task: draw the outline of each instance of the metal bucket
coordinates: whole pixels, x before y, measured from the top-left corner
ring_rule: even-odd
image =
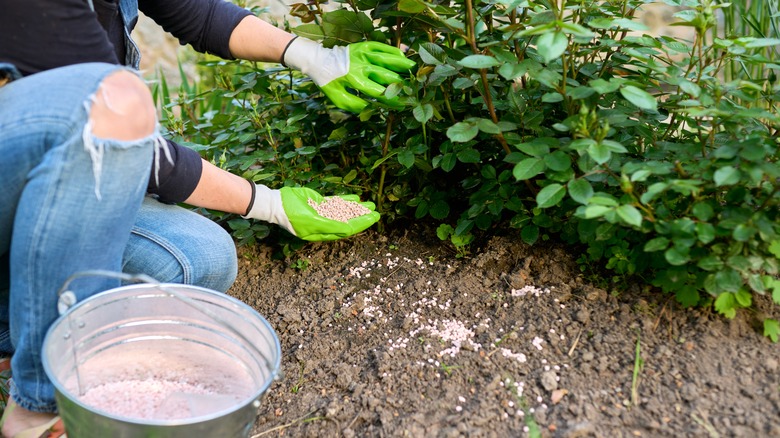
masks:
[[[112,437],[248,437],[256,417],[261,397],[280,372],[281,347],[275,332],[264,318],[247,305],[222,293],[198,287],[172,284],[141,284],[120,287],[97,294],[65,310],[48,331],[43,348],[43,367],[54,385],[57,406],[69,438]],[[198,387],[200,391],[162,394],[163,399],[150,416],[119,414],[114,410],[85,401],[90,392],[101,390],[104,402],[110,403],[128,395],[104,392],[111,385],[125,385],[129,382],[153,382],[186,377],[187,388]],[[128,394],[140,398],[148,393]]]

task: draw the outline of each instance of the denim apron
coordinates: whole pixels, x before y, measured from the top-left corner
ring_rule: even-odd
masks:
[[[131,37],[131,33],[138,20],[138,0],[119,0],[119,7],[124,26],[124,32],[126,52],[125,54],[124,65],[129,66],[137,70],[139,68],[141,58],[139,49]],[[0,63],[0,87],[14,80],[21,78],[21,75],[15,66],[9,63]],[[87,0],[92,10],[94,11],[94,6],[91,0]]]

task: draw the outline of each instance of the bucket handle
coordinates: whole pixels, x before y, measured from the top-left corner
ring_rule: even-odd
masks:
[[[76,304],[77,298],[74,292],[69,289],[70,283],[77,279],[85,277],[108,277],[134,283],[144,283],[153,285],[160,290],[170,295],[207,316],[216,322],[228,329],[243,340],[248,345],[254,347],[255,350],[262,358],[269,370],[275,370],[272,361],[267,358],[263,351],[255,346],[255,342],[251,341],[230,323],[188,297],[165,286],[160,282],[152,277],[144,274],[130,274],[106,270],[88,270],[75,273],[68,278],[58,292],[58,310],[60,315],[64,315],[70,307]],[[279,378],[275,374],[274,379]]]
[[[76,304],[77,300],[75,293],[69,289],[70,284],[75,280],[85,277],[105,277],[117,279],[133,283],[147,283],[159,286],[162,284],[152,277],[145,274],[129,274],[105,270],[87,270],[78,272],[68,277],[61,287],[58,291],[58,311],[60,315],[64,315],[70,308]],[[174,296],[178,294],[173,293]]]

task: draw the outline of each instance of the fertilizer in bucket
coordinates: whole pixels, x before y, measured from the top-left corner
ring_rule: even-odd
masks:
[[[248,436],[257,414],[261,397],[279,373],[281,351],[277,336],[265,319],[247,305],[224,294],[195,286],[142,284],[120,287],[93,296],[68,309],[51,327],[44,342],[44,368],[54,385],[58,408],[69,438],[110,437],[237,437]]]
[[[78,396],[78,401],[94,409],[116,416],[141,420],[176,420],[196,417],[228,408],[251,396],[252,379],[237,370],[227,376],[231,382],[222,382],[207,370],[190,367],[179,367],[177,363],[166,363],[168,358],[159,358],[155,363],[156,370],[143,370],[139,369],[124,371],[124,376],[113,373],[107,377],[106,381],[90,387]],[[134,361],[134,357],[120,358],[119,361]]]

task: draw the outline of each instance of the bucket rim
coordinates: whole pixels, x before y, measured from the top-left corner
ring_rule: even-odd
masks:
[[[69,402],[77,405],[81,408],[95,413],[112,420],[143,426],[174,426],[191,425],[219,418],[240,410],[251,404],[257,404],[273,382],[281,376],[281,345],[277,333],[265,317],[246,303],[225,293],[199,286],[173,283],[165,283],[155,284],[143,283],[126,285],[99,292],[71,306],[50,325],[44,338],[41,354],[42,364],[47,377],[58,393],[67,398]],[[70,391],[66,390],[63,384],[53,377],[55,373],[47,353],[47,347],[52,340],[53,332],[66,321],[69,315],[94,301],[116,293],[132,291],[136,289],[149,290],[159,289],[160,292],[166,292],[159,287],[192,291],[218,298],[245,310],[258,320],[263,327],[268,329],[273,340],[273,348],[277,353],[274,361],[267,361],[272,368],[266,381],[252,394],[233,406],[204,415],[172,420],[146,419],[116,415],[84,403]]]

